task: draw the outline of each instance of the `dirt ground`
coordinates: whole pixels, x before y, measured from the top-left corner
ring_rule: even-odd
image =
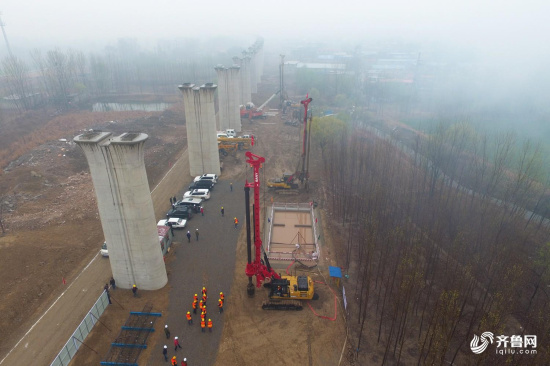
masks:
[[[1,259],[0,274],[4,280],[0,285],[0,294],[3,299],[0,306],[0,360],[65,288],[63,277],[69,283],[96,254],[103,239],[93,190],[84,157],[77,147],[58,141],[50,141],[21,158],[19,162],[0,178],[1,193],[10,210],[4,217],[8,233],[0,239]],[[233,306],[227,308],[216,365],[258,364],[273,365],[332,365],[346,362],[345,329],[341,301],[337,301],[327,285],[318,284],[316,289],[321,299],[310,304],[319,315],[332,318],[337,307],[336,321],[317,317],[308,307],[300,312],[262,311],[260,305],[266,295],[261,288],[252,300],[244,294],[248,278],[244,275],[245,259],[245,237],[242,232],[237,243],[236,261],[231,289]],[[109,131],[141,130],[151,134],[147,144],[146,161],[151,187],[155,186],[179,158],[185,163],[184,125],[179,120],[160,119],[157,115],[102,127]],[[285,125],[279,116],[250,124],[243,120],[243,130],[253,132],[259,138],[252,152],[267,157],[261,175],[262,181],[294,169],[299,161],[299,129]],[[154,292],[143,292],[138,304],[127,293],[115,291],[113,297],[116,301],[100,320],[109,327],[98,326],[85,342],[93,351],[82,353],[84,358],[75,360],[74,365],[95,364],[107,353],[109,345],[128,316],[128,309],[152,300],[155,311],[165,311],[168,307],[170,285]],[[321,180],[312,178],[310,192],[297,195],[275,195],[263,188],[262,200],[264,209],[273,197],[275,201],[292,202],[308,202],[313,199],[320,202],[319,212],[322,222],[325,217]],[[334,263],[331,237],[324,232],[321,237],[321,256],[318,270],[310,272],[316,281],[326,282],[327,266]],[[236,157],[225,157],[222,179],[243,177],[252,180],[251,169],[245,164],[243,154]],[[154,205],[158,217],[167,208],[170,191],[154,193]],[[150,353],[160,341],[158,332],[151,339],[151,347],[142,353],[140,360],[150,360]],[[312,158],[311,177],[320,177],[320,160]],[[109,271],[98,276],[98,295]],[[289,263],[273,263],[278,272],[284,272]],[[167,267],[172,265],[170,254],[167,258]]]

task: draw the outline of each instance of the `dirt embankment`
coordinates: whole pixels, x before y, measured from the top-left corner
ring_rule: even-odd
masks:
[[[185,128],[181,116],[169,113],[154,113],[114,112],[119,119],[99,120],[110,116],[100,113],[91,120],[89,112],[71,114],[72,126],[66,126],[67,116],[57,117],[40,125],[39,130],[51,129],[48,133],[51,139],[38,145],[13,161],[0,177],[0,192],[3,209],[2,219],[6,232],[0,239],[0,276],[3,280],[0,284],[0,335],[0,354],[7,352],[39,315],[64,290],[63,277],[68,283],[97,252],[103,239],[94,190],[83,153],[78,147],[70,142],[81,126],[119,133],[131,130],[141,130],[152,136],[146,144],[146,166],[151,185],[158,182],[163,174],[176,160],[185,146]],[[14,149],[7,143],[2,152],[11,153]],[[2,127],[11,131],[9,124]]]

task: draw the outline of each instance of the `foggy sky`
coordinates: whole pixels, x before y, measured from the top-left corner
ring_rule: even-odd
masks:
[[[119,38],[134,38],[146,45],[159,38],[172,39],[185,37],[238,36],[253,40],[257,37],[304,40],[328,39],[350,42],[391,37],[396,37],[419,42],[446,42],[486,49],[488,53],[513,52],[528,53],[534,57],[549,51],[544,39],[550,34],[549,1],[532,1],[512,2],[473,0],[451,1],[420,1],[388,0],[376,2],[352,1],[297,1],[281,0],[272,2],[235,0],[220,1],[216,0],[171,1],[165,0],[101,0],[83,1],[50,0],[46,1],[26,0],[1,0],[0,10],[12,48],[53,47],[71,47],[85,49],[102,46]],[[4,56],[6,48],[2,38],[0,49],[0,56]]]

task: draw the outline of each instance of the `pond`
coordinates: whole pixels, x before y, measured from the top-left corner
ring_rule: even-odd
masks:
[[[99,103],[93,103],[92,111],[96,112],[117,111],[149,111],[147,112],[163,111],[167,109],[173,105],[173,103],[165,103],[161,102],[155,103],[112,103],[103,102]]]

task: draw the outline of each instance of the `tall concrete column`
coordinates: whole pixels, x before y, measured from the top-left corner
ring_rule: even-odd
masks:
[[[217,74],[218,80],[218,108],[219,126],[220,130],[225,130],[230,127],[229,106],[230,85],[229,74],[229,70],[221,65],[217,65],[215,68]]]
[[[243,99],[245,100],[245,104],[251,101],[251,89],[250,66],[250,60],[251,60],[249,56],[244,56],[241,60],[241,84]]]
[[[259,49],[257,55],[257,69],[258,75],[257,79],[258,83],[261,83],[261,79],[263,75],[264,58],[263,45],[263,41],[262,44]]]
[[[239,101],[240,95],[240,67],[235,65],[234,65],[229,68],[229,76],[230,84],[228,100],[229,120],[229,128],[234,128],[237,132],[241,132],[242,128],[240,116],[240,105]]]
[[[186,120],[188,148],[190,167],[190,175],[194,176],[208,173],[221,174],[216,133],[216,126],[214,102],[214,95],[218,85],[210,83],[205,84],[200,87],[195,87],[195,85],[190,83],[186,83],[179,86],[183,94]]]
[[[253,48],[249,48],[249,50],[246,54],[250,57],[250,83],[251,93],[257,93],[257,75],[256,64],[257,60],[255,51]]]
[[[245,105],[244,97],[243,92],[243,76],[242,63],[242,59],[238,57],[233,57],[233,61],[234,65],[235,66],[239,67],[240,70],[238,79],[239,89],[239,93],[237,99],[239,105]]]
[[[125,133],[117,137],[110,138],[111,132],[89,132],[75,137],[74,141],[82,148],[88,161],[97,198],[100,217],[109,252],[109,258],[113,275],[119,287],[129,289],[135,284],[139,289],[154,290],[162,288],[167,282],[167,276],[161,248],[159,242],[155,216],[144,162],[144,143],[149,136],[143,133]]]

